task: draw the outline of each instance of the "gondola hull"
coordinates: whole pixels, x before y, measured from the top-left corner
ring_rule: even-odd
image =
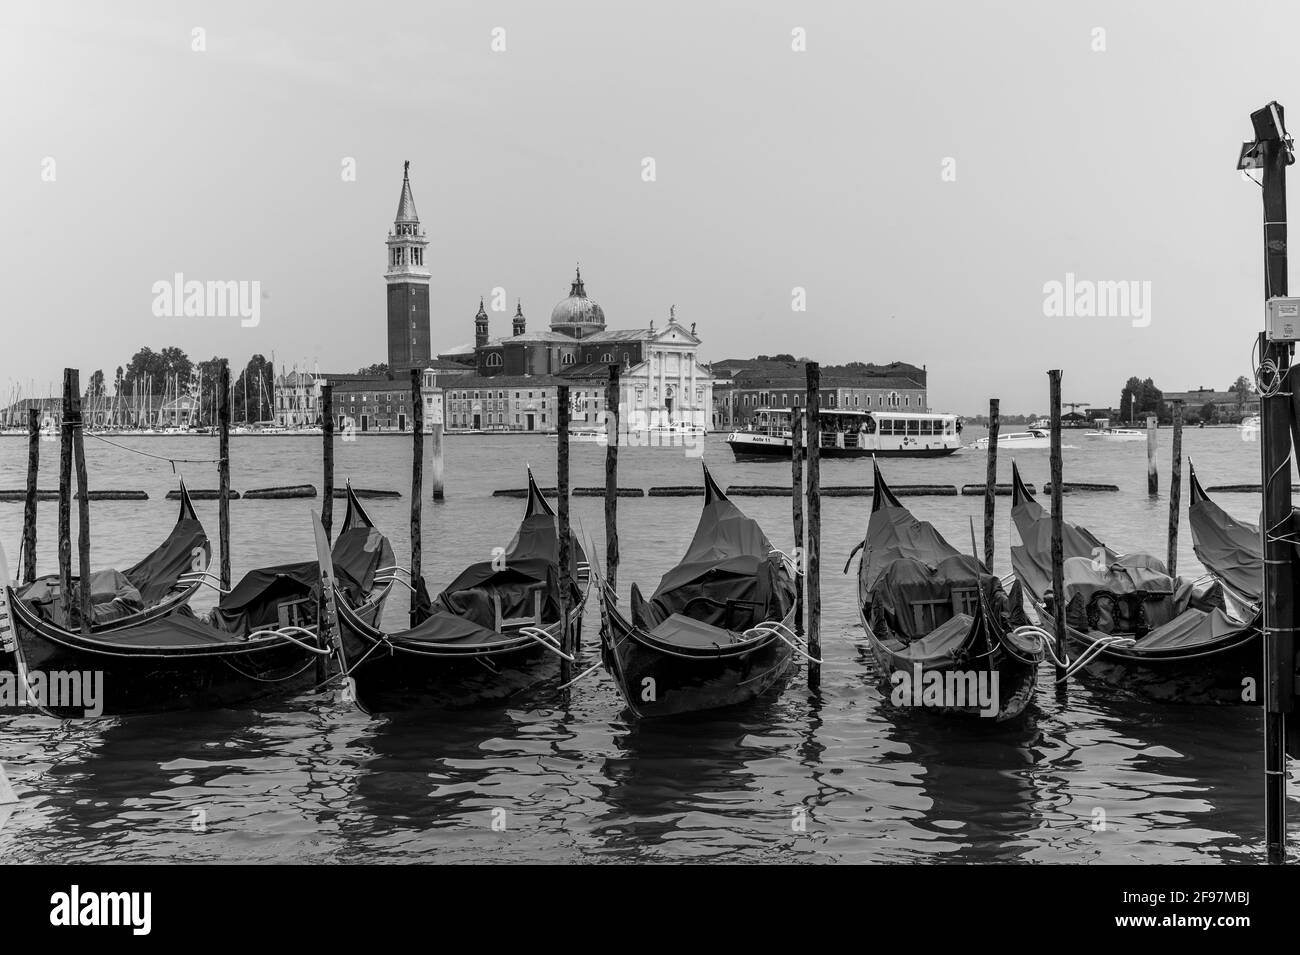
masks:
[[[661,646],[632,625],[613,608],[606,608],[604,649],[606,664],[613,676],[630,711],[639,718],[667,717],[740,706],[782,686],[792,669],[794,650],[789,643],[775,636],[767,636],[741,652],[688,655]],[[783,622],[788,627],[794,624],[793,610]]]
[[[989,659],[989,666],[980,668],[997,675],[997,697],[990,708],[977,704],[928,706],[924,702],[924,687],[931,674],[937,674],[940,682],[949,680],[948,674],[961,674],[970,668],[955,661],[939,664],[930,663],[919,666],[913,661],[892,651],[867,628],[868,639],[883,687],[889,698],[902,681],[894,674],[904,674],[909,687],[916,682],[923,689],[905,695],[903,706],[913,706],[914,700],[921,700],[920,709],[939,714],[986,718],[1001,722],[1017,719],[1026,713],[1035,696],[1038,664],[1028,665],[996,650]]]
[[[1204,648],[1195,653],[1163,656],[1119,648],[1103,650],[1082,668],[1083,676],[1155,701],[1184,704],[1258,704],[1262,702],[1264,689],[1264,658],[1262,636],[1258,630],[1245,630],[1220,644]],[[1094,643],[1095,638],[1067,625],[1066,646],[1071,659],[1076,659]],[[1044,629],[1051,633],[1056,631],[1050,614],[1040,609],[1039,614]]]
[[[1249,601],[1232,595],[1234,587],[1224,580],[1225,612],[1216,611],[1217,619],[1206,624],[1189,609],[1155,630],[1136,637],[1136,632],[1114,634],[1136,638],[1132,646],[1099,646],[1108,633],[1086,632],[1068,624],[1063,647],[1071,661],[1089,655],[1080,676],[1160,702],[1191,704],[1259,704],[1264,697],[1263,646],[1259,615]],[[1043,597],[1050,589],[1046,568],[1051,565],[1046,545],[1048,514],[1032,497],[1013,465],[1013,520],[1023,543],[1012,547],[1012,564],[1043,630],[1055,634],[1055,620]],[[1081,559],[1106,553],[1108,561],[1133,561],[1143,555],[1112,555],[1090,531],[1065,522],[1066,567]],[[1204,525],[1207,514],[1197,512],[1198,502],[1207,500],[1192,473],[1192,524],[1194,537],[1199,524]],[[1196,640],[1161,638],[1186,620],[1189,634],[1208,626],[1208,635]],[[1223,542],[1239,539],[1231,527],[1219,527]],[[1225,544],[1215,552],[1223,555],[1233,549]],[[1249,574],[1237,581],[1249,581]]]
[[[339,632],[354,702],[367,713],[381,713],[415,709],[428,710],[449,710],[506,704],[530,690],[549,685],[558,675],[560,657],[533,639],[507,633],[502,635],[501,646],[476,650],[441,649],[404,642],[398,634],[385,641],[374,627],[361,627],[345,609],[339,612]],[[583,618],[579,608],[570,614],[574,633],[580,633]],[[560,628],[558,622],[545,629],[558,643]]]
[[[272,637],[197,647],[150,647],[116,644],[104,635],[86,637],[50,627],[19,605],[13,611],[14,632],[28,673],[41,675],[47,686],[78,673],[81,687],[98,686],[97,712],[88,715],[86,706],[42,705],[53,716],[72,718],[211,709],[285,697],[310,688],[318,681],[318,660],[331,667],[331,657],[313,653],[294,643]],[[383,599],[370,603],[359,612],[370,619],[378,613]],[[59,703],[47,696],[46,702]]]

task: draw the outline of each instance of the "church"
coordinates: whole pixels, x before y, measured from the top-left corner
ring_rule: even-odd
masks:
[[[603,308],[589,296],[579,267],[566,296],[552,308],[547,329],[529,332],[522,304],[517,302],[508,335],[494,337],[482,298],[473,320],[474,342],[432,357],[431,274],[424,255],[429,242],[416,210],[407,161],[393,226],[386,238],[386,287],[387,375],[318,375],[308,407],[293,405],[310,420],[318,420],[315,406],[320,384],[332,383],[341,428],[349,422],[360,431],[402,430],[409,427],[409,372],[421,369],[426,422],[441,419],[448,431],[554,431],[558,387],[569,386],[572,427],[592,429],[603,422],[605,388],[611,363],[621,369],[621,425],[624,430],[663,426],[710,427],[713,379],[708,367],[699,363],[695,323],[685,328],[671,306],[661,326],[652,319],[644,327],[608,329]]]
[[[682,426],[707,427],[712,400],[712,376],[698,360],[699,337],[678,322],[674,308],[669,309],[668,321],[658,329],[652,319],[646,328],[608,329],[603,308],[589,296],[579,267],[570,286],[569,295],[553,306],[547,330],[529,332],[521,304],[517,304],[509,336],[491,337],[489,316],[482,301],[474,318],[475,342],[439,356],[439,360],[458,362],[473,370],[473,376],[448,382],[447,407],[449,429],[554,430],[554,389],[561,384],[570,385],[574,427],[600,424],[609,364],[621,366],[623,427]],[[515,407],[514,391],[525,407]],[[551,413],[542,404],[549,396]]]

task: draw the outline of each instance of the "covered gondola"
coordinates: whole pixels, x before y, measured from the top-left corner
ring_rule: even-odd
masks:
[[[1260,696],[1263,657],[1258,609],[1214,575],[1198,580],[1170,577],[1163,562],[1149,554],[1116,554],[1085,528],[1065,522],[1063,526],[1065,619],[1064,652],[1074,667],[1106,683],[1160,701],[1191,703],[1254,703]],[[1051,551],[1051,518],[1025,487],[1013,465],[1013,524],[1021,542],[1011,548],[1014,574],[1033,603],[1042,628],[1054,636]],[[1198,507],[1193,485],[1193,508]],[[1206,516],[1203,506],[1198,523]]]
[[[604,664],[616,681],[629,709],[639,717],[662,717],[745,704],[777,686],[789,672],[796,649],[803,654],[803,646],[792,630],[795,620],[795,570],[790,560],[772,546],[760,527],[725,496],[704,467],[705,501],[694,536],[681,561],[664,576],[650,600],[645,600],[636,584],[631,585],[629,616],[619,608],[616,594],[602,583],[602,648]]]
[[[470,565],[431,601],[422,579],[413,583],[419,609],[415,627],[390,633],[350,608],[346,600],[336,600],[333,638],[351,696],[364,712],[453,708],[503,701],[526,689],[536,687],[555,674],[561,654],[561,596],[567,587],[568,625],[580,631],[589,573],[586,557],[575,535],[570,534],[569,567],[562,572],[559,560],[559,537],[555,512],[542,494],[529,471],[526,511],[515,537],[500,556]],[[323,553],[322,566],[330,572]]]
[[[8,591],[14,634],[22,668],[28,672],[102,674],[102,712],[107,715],[220,707],[298,691],[313,683],[317,659],[330,653],[316,632],[320,587],[316,560],[252,570],[201,620],[185,607],[129,625],[86,633],[60,626]],[[391,587],[393,556],[388,540],[376,529],[349,486],[347,514],[332,550],[346,604],[362,619],[375,620]],[[63,705],[50,698],[42,707],[56,715],[80,716],[85,707]],[[208,579],[204,572],[190,571],[192,579]]]
[[[1038,667],[1043,655],[1042,642],[1035,634],[1018,632],[1012,608],[1022,598],[1014,583],[1009,594],[975,556],[958,552],[930,523],[918,520],[893,494],[875,466],[872,508],[865,538],[850,555],[846,573],[859,549],[858,602],[860,617],[881,676],[889,686],[891,699],[898,705],[921,707],[948,714],[977,715],[1003,722],[1022,715],[1034,697]]]
[[[165,617],[186,605],[199,587],[211,554],[210,542],[197,516],[185,485],[181,481],[179,516],[168,536],[150,553],[126,570],[108,569],[92,572],[89,576],[92,618],[89,627],[91,634],[109,633]],[[13,599],[33,615],[56,629],[81,631],[81,580],[77,575],[72,577],[72,591],[64,600],[58,575],[44,575],[13,590]]]
[[[1189,462],[1189,480],[1190,484],[1189,521],[1195,555],[1208,571],[1249,603],[1259,604],[1262,598],[1263,586],[1263,544],[1258,525],[1235,519],[1225,511],[1207,494],[1198,480],[1194,466]]]

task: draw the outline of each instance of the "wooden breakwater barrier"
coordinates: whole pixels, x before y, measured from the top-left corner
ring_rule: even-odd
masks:
[[[15,490],[4,489],[0,491],[0,502],[16,502],[21,503],[25,502],[27,493],[25,489]],[[58,490],[43,490],[36,491],[36,499],[48,501],[58,499]]]
[[[1062,481],[1061,486],[1061,493],[1088,492],[1118,492],[1118,485],[1091,483],[1067,482]],[[1049,481],[1043,485],[1043,493],[1048,494],[1052,492],[1053,484]]]
[[[779,496],[791,497],[793,493],[793,487],[761,485],[741,485],[728,487],[727,496],[752,497]],[[890,488],[898,496],[958,496],[958,491],[955,486],[947,485],[897,485]],[[870,497],[873,493],[873,487],[868,485],[856,486],[821,486],[818,490],[821,497]],[[651,488],[651,496],[655,495],[656,489]],[[696,493],[703,493],[701,488]]]
[[[1261,484],[1234,484],[1230,485],[1224,485],[1212,486],[1205,489],[1208,493],[1262,493],[1263,488]],[[1292,493],[1300,493],[1300,485],[1292,485]]]
[[[313,498],[317,497],[317,489],[313,484],[286,486],[257,489],[252,489],[243,493],[243,499],[280,499]]]
[[[651,487],[648,492],[649,497],[679,497],[704,496],[706,489],[702,486],[662,486],[660,487]]]
[[[359,499],[400,499],[402,495],[399,491],[388,489],[370,489],[353,487],[352,492]],[[332,495],[333,499],[346,499],[348,490],[344,487],[334,487]]]
[[[606,492],[605,487],[576,487],[571,489],[571,496],[578,497],[604,497]],[[492,492],[494,497],[526,498],[528,494],[528,488],[511,488],[509,489],[497,489]],[[646,491],[641,488],[633,488],[621,487],[616,490],[617,497],[645,497]],[[543,496],[550,498],[558,498],[558,491],[556,487],[543,487],[539,488]],[[704,493],[700,488],[699,493]]]
[[[216,489],[188,489],[188,494],[192,500],[218,500],[220,496],[220,491]],[[181,495],[179,490],[172,490],[167,492],[166,497],[167,500],[179,500]],[[235,500],[240,499],[241,493],[232,489],[229,492],[230,499]]]
[[[963,485],[960,492],[962,496],[983,496],[986,492],[987,486],[983,484],[968,484]],[[999,484],[994,485],[994,493],[998,496],[1010,496],[1013,492],[1013,486],[1009,484]],[[1027,482],[1024,487],[1031,493],[1036,493],[1035,485]]]
[[[148,500],[148,494],[142,490],[102,489],[95,490],[91,489],[89,493],[88,501],[120,500],[137,501]],[[7,490],[0,490],[0,502],[24,502],[27,492],[23,490]],[[37,490],[36,495],[36,500],[57,500],[59,492],[55,490]],[[79,491],[74,495],[74,499],[80,499],[82,495]]]

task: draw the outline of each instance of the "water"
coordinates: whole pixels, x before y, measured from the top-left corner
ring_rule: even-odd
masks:
[[[868,516],[869,499],[825,498],[823,502],[823,677],[820,695],[809,694],[801,671],[783,693],[742,713],[662,727],[629,722],[610,679],[601,671],[575,686],[567,711],[545,690],[508,708],[448,715],[370,719],[321,695],[250,709],[62,723],[37,716],[0,717],[0,758],[23,803],[17,811],[0,810],[0,859],[25,862],[228,861],[266,862],[465,861],[567,862],[607,860],[1181,862],[1262,861],[1262,715],[1258,709],[1177,707],[1147,703],[1078,680],[1064,705],[1047,689],[1025,723],[1010,728],[893,710],[881,694],[856,616],[853,577],[839,573]],[[523,487],[526,460],[543,484],[554,484],[555,441],[543,437],[448,437],[446,504],[425,507],[423,554],[431,589],[510,540],[524,502],[490,497],[494,488]],[[1165,551],[1168,498],[1147,499],[1144,444],[1097,444],[1067,436],[1066,481],[1118,483],[1120,493],[1067,495],[1066,514],[1119,550]],[[92,510],[94,566],[127,566],[166,534],[175,518],[170,464],[87,441],[91,487],[145,488],[150,502],[96,502]],[[684,549],[698,516],[700,497],[620,500],[621,582],[651,589]],[[233,502],[232,559],[235,575],[257,565],[305,558],[314,552],[308,512],[319,500]],[[237,490],[303,482],[319,483],[320,438],[233,438],[232,483]],[[409,438],[368,437],[337,444],[336,475],[360,486],[409,490]],[[1258,444],[1243,442],[1234,429],[1191,429],[1183,440],[1204,485],[1258,482]],[[699,461],[667,449],[626,449],[620,456],[621,485],[698,484]],[[881,462],[892,484],[983,482],[984,455],[965,451],[945,460]],[[904,502],[965,549],[973,516],[982,545],[982,498],[935,498]],[[786,484],[788,465],[735,463],[720,436],[709,436],[704,457],[721,484]],[[789,498],[738,498],[779,547],[791,543]],[[404,563],[409,552],[409,498],[366,503]],[[196,438],[135,438],[122,441],[157,455],[214,458],[216,441]],[[19,437],[0,439],[0,489],[25,485],[26,445]],[[574,486],[603,485],[603,448],[579,443],[571,447]],[[574,498],[575,526],[603,556],[602,501]],[[823,485],[870,483],[870,462],[823,462]],[[39,529],[41,568],[55,567],[56,506],[42,502]],[[22,504],[0,504],[0,537],[12,561],[21,529]],[[1009,498],[999,498],[996,570],[1008,571]],[[1047,478],[1047,452],[1019,452],[1025,479],[1039,485]],[[213,464],[177,464],[192,488],[217,486]],[[1257,520],[1258,496],[1216,495],[1230,513]],[[45,443],[41,487],[57,485],[57,443]],[[1178,569],[1199,574],[1184,517]],[[596,607],[589,604],[583,652],[594,663]],[[1170,432],[1160,432],[1161,489],[1167,489]],[[216,503],[198,502],[199,515],[216,538]],[[390,604],[389,626],[399,626],[406,602],[398,595]]]

